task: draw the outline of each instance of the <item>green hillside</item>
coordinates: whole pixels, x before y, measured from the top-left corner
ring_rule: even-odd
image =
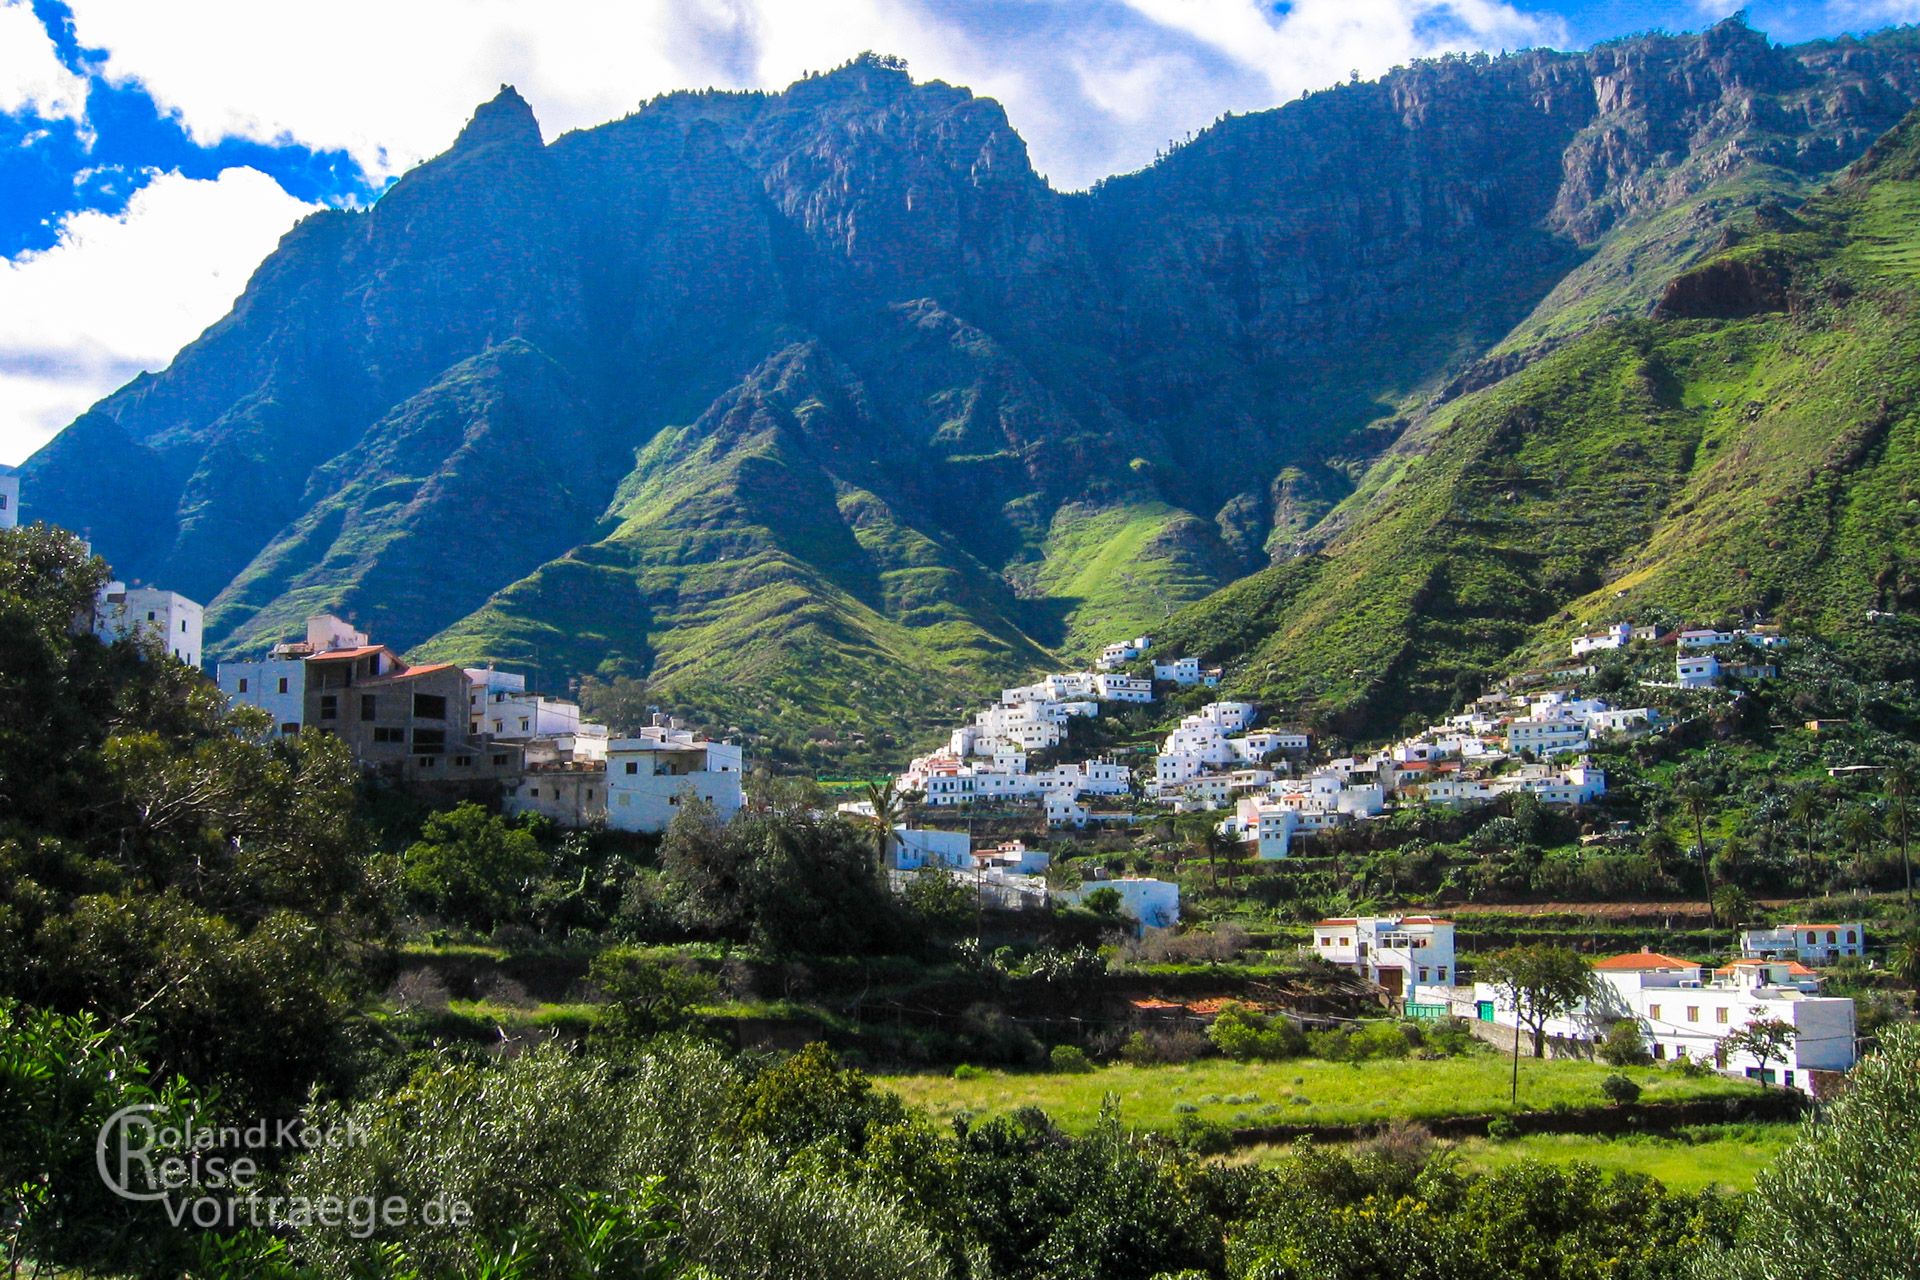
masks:
[[[1502,382],[1452,401],[1412,428],[1365,478],[1321,554],[1270,569],[1185,611],[1163,630],[1162,645],[1234,661],[1234,691],[1305,706],[1349,727],[1390,728],[1407,709],[1435,710],[1497,670],[1558,652],[1578,630],[1623,616],[1711,621],[1754,609],[1829,629],[1920,603],[1915,524],[1920,523],[1920,320],[1920,123],[1910,118],[1832,185],[1792,213],[1770,205],[1722,232],[1715,252],[1667,285],[1652,317],[1611,321]]]

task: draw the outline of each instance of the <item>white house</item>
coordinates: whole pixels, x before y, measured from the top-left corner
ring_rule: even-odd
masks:
[[[1626,709],[1607,708],[1588,712],[1585,718],[1589,732],[1595,734],[1606,733],[1635,736],[1648,732],[1659,726],[1661,719],[1659,712],[1651,708],[1642,707]]]
[[[589,763],[556,763],[534,767],[507,785],[502,797],[502,811],[511,817],[537,813],[564,827],[583,828],[604,824],[607,817],[607,782],[603,760]]]
[[[1089,880],[1071,888],[1058,891],[1057,896],[1063,901],[1078,904],[1091,893],[1104,889],[1112,889],[1120,895],[1123,912],[1138,923],[1143,931],[1147,928],[1171,928],[1179,923],[1179,889],[1175,883],[1144,877],[1122,877],[1110,879]]]
[[[197,670],[202,658],[202,606],[178,593],[153,588],[129,587],[118,581],[108,583],[97,596],[92,615],[92,632],[105,643],[136,636],[149,637],[173,658]]]
[[[1050,827],[1084,827],[1091,817],[1090,809],[1080,804],[1076,796],[1064,792],[1050,791],[1044,796],[1043,803],[1046,823]]]
[[[1855,1011],[1852,999],[1817,995],[1817,975],[1794,962],[1743,960],[1710,974],[1692,962],[1648,951],[1612,956],[1594,964],[1597,995],[1572,1015],[1548,1023],[1549,1035],[1596,1040],[1613,1021],[1633,1019],[1657,1062],[1689,1058],[1730,1074],[1758,1078],[1762,1065],[1751,1056],[1730,1051],[1725,1038],[1757,1021],[1781,1021],[1794,1029],[1794,1041],[1783,1067],[1777,1059],[1766,1067],[1768,1079],[1811,1092],[1818,1092],[1812,1071],[1846,1071],[1855,1061]],[[1510,1010],[1489,985],[1475,984],[1481,1018],[1511,1026],[1515,1021]]]
[[[1865,933],[1863,921],[1841,923],[1784,925],[1777,928],[1746,929],[1741,935],[1741,951],[1744,958],[1769,960],[1792,959],[1808,964],[1826,964],[1842,958],[1863,956],[1865,952]]]
[[[971,870],[974,865],[970,836],[965,832],[912,829],[902,826],[894,826],[887,843],[887,865],[893,870],[914,870],[926,865],[934,865],[950,869]]]
[[[636,737],[611,740],[606,751],[607,824],[620,830],[659,831],[668,827],[684,800],[692,796],[711,804],[722,822],[735,816],[742,805],[743,753],[738,745],[709,741],[684,730],[658,725],[641,730]]]
[[[1104,646],[1096,665],[1102,671],[1114,670],[1141,657],[1151,646],[1151,639],[1145,635],[1130,640]]]
[[[1227,701],[1219,701],[1206,705],[1199,713],[1200,717],[1217,725],[1225,732],[1236,732],[1249,726],[1256,717],[1256,707],[1250,703]]]
[[[1683,629],[1675,640],[1680,649],[1701,649],[1734,643],[1739,637],[1736,633],[1720,631],[1712,628]]]
[[[1576,637],[1570,644],[1571,656],[1580,657],[1592,652],[1625,649],[1633,638],[1633,629],[1630,623],[1618,622],[1600,632]]]
[[[1418,1003],[1420,987],[1451,987],[1456,976],[1454,924],[1448,920],[1426,916],[1391,916],[1325,919],[1314,925],[1312,946],[1318,955],[1335,964],[1353,969],[1388,992],[1395,999]]]
[[[1153,662],[1153,679],[1183,686],[1190,686],[1201,682],[1202,674],[1199,658],[1187,657],[1164,662],[1158,661]]]
[[[1679,687],[1691,689],[1717,687],[1721,678],[1721,666],[1717,658],[1710,654],[1680,655],[1676,660],[1676,676]]]
[[[19,487],[19,478],[15,473],[0,474],[0,529],[12,529],[17,527],[18,521]]]

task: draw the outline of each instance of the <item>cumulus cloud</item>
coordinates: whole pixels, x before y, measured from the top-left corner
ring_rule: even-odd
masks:
[[[25,0],[0,0],[0,113],[33,115],[43,120],[62,119],[83,123],[88,87],[86,79],[66,69],[57,54],[53,42]]]
[[[288,195],[273,179],[251,168],[235,167],[205,181],[172,172],[154,175],[118,216],[86,211],[64,219],[56,245],[0,264],[0,461],[18,462],[95,401],[143,369],[159,370],[175,352],[228,310],[253,270],[298,218],[313,208]]]
[[[76,31],[86,46],[107,50],[103,73],[117,82],[138,81],[199,140],[292,138],[315,148],[346,149],[373,175],[395,173],[444,148],[476,104],[510,81],[532,102],[549,135],[619,116],[653,94],[684,87],[776,88],[868,49],[904,56],[918,77],[960,83],[1003,101],[1041,169],[1066,188],[1147,163],[1158,147],[1230,110],[1260,109],[1359,71],[1370,76],[1415,56],[1451,49],[1499,48],[1553,39],[1559,29],[1495,0],[1151,0],[553,0],[535,7],[518,0],[339,0],[324,6],[263,3],[258,0],[70,0]]]

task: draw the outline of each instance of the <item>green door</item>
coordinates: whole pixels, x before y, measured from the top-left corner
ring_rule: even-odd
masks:
[[[1476,1005],[1478,1020],[1485,1022],[1494,1022],[1494,1001],[1479,1001]]]

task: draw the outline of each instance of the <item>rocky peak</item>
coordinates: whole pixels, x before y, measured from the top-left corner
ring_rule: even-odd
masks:
[[[495,97],[477,108],[472,118],[455,141],[452,151],[461,152],[496,143],[514,146],[543,146],[540,127],[531,107],[512,85],[503,84]]]

